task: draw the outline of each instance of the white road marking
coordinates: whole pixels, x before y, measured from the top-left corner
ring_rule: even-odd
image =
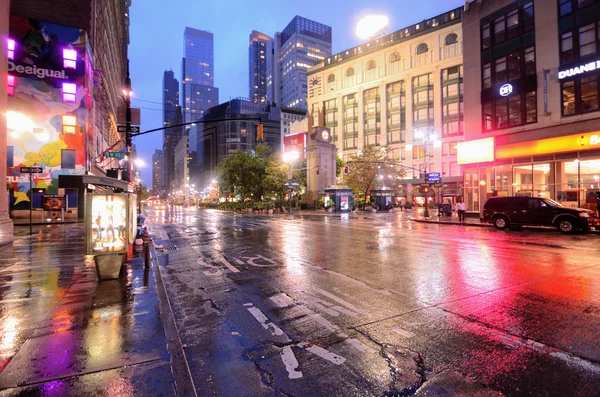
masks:
[[[213,272],[212,272],[208,270],[203,271],[203,274],[207,276],[215,277],[219,277],[223,274],[222,270],[205,262],[202,258],[198,258],[197,260],[197,264],[203,267],[205,267],[213,270]]]
[[[270,299],[277,307],[284,308],[291,306],[295,303],[294,302],[287,294],[281,293],[270,297]]]
[[[290,346],[284,346],[281,353],[281,357],[284,364],[288,373],[289,379],[295,379],[302,378],[303,376],[302,372],[295,370],[298,368],[299,364]]]
[[[339,328],[335,325],[330,322],[322,316],[321,315],[316,313],[307,307],[305,306],[298,306],[298,309],[309,318],[315,321],[325,328],[331,331],[337,331]]]
[[[303,348],[312,353],[320,357],[337,365],[339,365],[345,362],[346,358],[335,354],[325,349],[315,345],[311,345],[306,342],[301,342],[296,346]]]
[[[335,317],[339,316],[339,312],[335,310],[330,309],[319,303],[314,303],[314,306],[320,311]]]
[[[232,265],[221,255],[219,254],[217,254],[220,261],[223,264],[234,273],[239,273],[240,271]]]
[[[345,341],[353,347],[360,351],[364,353],[376,353],[378,352],[374,349],[368,346],[359,340],[354,338],[350,338]]]
[[[257,267],[266,267],[275,266],[279,264],[273,260],[260,255],[258,255],[255,257],[246,258],[248,264]],[[266,265],[256,264],[255,261],[257,260],[262,260],[267,262],[271,264]]]
[[[348,310],[336,305],[337,306],[332,306],[331,309],[335,310],[347,315],[355,318],[358,317],[358,314],[349,310]]]
[[[251,303],[244,303],[243,305],[247,307],[251,307],[254,305]]]
[[[280,336],[284,335],[287,336],[278,326],[270,321],[258,308],[254,307],[248,307],[247,309],[253,316],[262,326],[265,329],[270,331],[273,336]]]
[[[369,313],[364,310],[363,310],[348,302],[328,292],[318,288],[316,288],[315,291],[344,306],[356,312],[361,314],[366,315]]]
[[[236,264],[240,265],[244,265],[244,262],[238,258],[236,258],[233,260],[237,263]]]
[[[385,295],[392,295],[392,294],[389,290],[383,289],[376,289],[369,286],[365,283],[361,281],[357,280],[353,278],[337,272],[330,270],[321,268],[321,270],[323,270],[328,273],[339,277],[358,285],[365,287],[375,292]]]
[[[392,330],[400,335],[410,339],[416,336],[416,334],[415,334],[410,331],[402,329],[398,327],[392,327]]]

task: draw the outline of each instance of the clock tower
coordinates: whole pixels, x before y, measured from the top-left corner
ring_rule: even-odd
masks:
[[[313,127],[310,132],[307,147],[307,191],[304,197],[308,208],[316,208],[318,199],[324,195],[326,188],[335,184],[336,178],[336,146],[332,143],[329,129],[322,127]]]

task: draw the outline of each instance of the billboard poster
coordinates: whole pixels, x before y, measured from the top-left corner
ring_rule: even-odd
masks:
[[[137,233],[137,195],[133,194],[129,194],[129,219],[130,225],[129,234],[129,238],[128,240],[129,244],[133,244],[135,240]]]
[[[299,133],[297,134],[288,135],[284,136],[284,152],[290,152],[294,151],[298,152],[300,158],[304,158],[305,156],[306,139],[307,133]]]
[[[87,199],[86,234],[88,254],[117,253],[123,253],[127,251],[128,245],[127,227],[128,205],[128,198],[127,194],[88,194]]]
[[[43,210],[48,211],[60,211],[66,208],[66,196],[48,195],[44,195],[41,199],[41,205]]]
[[[349,210],[349,196],[341,196],[340,199],[340,204],[341,210]]]

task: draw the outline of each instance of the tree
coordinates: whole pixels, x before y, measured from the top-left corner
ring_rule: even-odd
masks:
[[[336,177],[340,177],[342,175],[342,171],[343,169],[346,164],[339,156],[336,156]]]
[[[350,172],[348,176],[345,180],[348,186],[353,189],[356,193],[367,195],[372,188],[379,187],[388,187],[394,189],[397,187],[400,181],[405,175],[405,171],[403,167],[393,164],[393,160],[390,160],[387,155],[387,147],[366,146],[361,153],[352,156],[348,162],[350,166]]]

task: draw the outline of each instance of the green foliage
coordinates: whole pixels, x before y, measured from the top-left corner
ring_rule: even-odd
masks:
[[[363,150],[361,154],[351,156],[349,162],[351,166],[349,176],[345,179],[345,183],[357,193],[367,195],[372,188],[378,188],[387,187],[392,189],[396,188],[405,174],[404,168],[393,164],[393,160],[387,158],[387,147],[366,146]]]
[[[346,164],[339,156],[336,156],[336,177],[340,177],[342,175],[343,169]]]

